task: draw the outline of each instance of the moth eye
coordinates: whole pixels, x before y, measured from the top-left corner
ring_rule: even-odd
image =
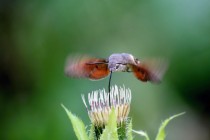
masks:
[[[139,64],[140,63],[139,59],[136,58],[134,59],[135,63]]]

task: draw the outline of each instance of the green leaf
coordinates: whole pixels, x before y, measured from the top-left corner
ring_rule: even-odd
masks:
[[[158,133],[156,137],[156,140],[164,140],[166,135],[165,134],[165,128],[168,123],[173,119],[184,114],[186,112],[182,112],[184,113],[177,114],[173,116],[172,116],[164,121],[161,125],[159,129]]]
[[[117,125],[117,118],[115,112],[115,111],[112,107],[112,110],[109,116],[108,124],[106,125],[104,130],[100,138],[100,140],[118,140]]]
[[[88,140],[88,136],[86,132],[84,123],[77,117],[70,112],[64,105],[60,105],[63,107],[67,114],[73,126],[74,131],[78,139],[79,140]]]
[[[150,140],[149,137],[146,132],[140,130],[140,131],[131,130],[133,131],[133,132],[138,134],[146,138],[144,139],[146,140]]]
[[[126,132],[127,140],[133,140],[132,131],[132,120],[129,120],[129,123],[127,124],[127,128]]]
[[[94,140],[95,134],[94,129],[95,131],[94,126],[92,123],[91,126],[89,133],[89,140]]]

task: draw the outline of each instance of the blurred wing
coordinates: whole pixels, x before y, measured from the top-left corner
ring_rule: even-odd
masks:
[[[70,77],[81,78],[88,78],[93,80],[97,80],[105,77],[109,74],[110,70],[109,72],[107,61],[105,59],[93,58],[92,58],[88,56],[71,56],[67,59],[67,63],[65,67],[65,74]]]
[[[156,59],[154,60],[148,61],[134,65],[132,65],[132,70],[136,78],[140,80],[145,82],[148,81],[152,82],[153,83],[160,83],[166,70],[168,66],[168,64],[165,60],[161,59]]]

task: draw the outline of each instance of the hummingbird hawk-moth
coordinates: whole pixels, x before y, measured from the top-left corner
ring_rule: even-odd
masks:
[[[126,53],[114,53],[116,54],[112,54],[107,58],[109,59],[100,58],[96,58],[84,55],[69,56],[68,60],[67,58],[67,63],[65,67],[65,74],[70,77],[81,78],[88,78],[92,80],[98,80],[106,77],[110,74],[109,83],[109,90],[110,88],[110,84],[111,80],[112,72],[132,72],[137,79],[144,82],[149,81],[153,83],[158,83],[161,81],[163,74],[164,74],[167,67],[167,63],[161,59],[156,59],[149,61],[141,61],[133,56],[133,55]]]

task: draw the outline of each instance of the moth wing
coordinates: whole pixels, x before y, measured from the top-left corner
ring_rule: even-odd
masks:
[[[89,56],[85,56],[77,55],[75,56],[69,56],[67,60],[67,62],[65,68],[65,73],[68,77],[81,78],[88,78],[92,80],[97,80],[105,77],[108,76],[109,72],[107,61],[104,59],[91,57]]]
[[[141,62],[135,65],[132,65],[132,70],[135,77],[140,80],[145,82],[148,81],[149,81],[153,83],[160,83],[166,71],[168,66],[168,62],[166,60],[162,59],[153,59],[155,60],[150,60],[143,62]]]

